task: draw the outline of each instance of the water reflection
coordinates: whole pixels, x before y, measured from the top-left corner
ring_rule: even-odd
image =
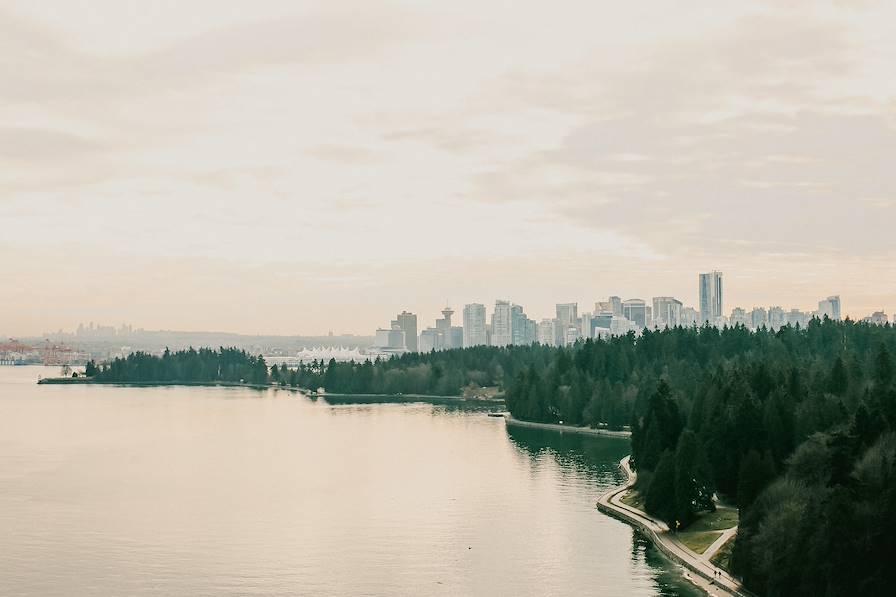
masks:
[[[624,438],[598,437],[573,433],[560,433],[550,430],[508,425],[506,431],[508,438],[520,457],[530,469],[530,474],[538,474],[543,469],[557,470],[562,484],[572,483],[579,479],[585,479],[593,489],[593,500],[613,486],[623,483],[626,477],[617,464],[630,450],[630,441]],[[703,595],[700,591],[684,579],[678,566],[668,560],[646,537],[633,530],[630,555],[634,570],[650,570],[653,575],[651,579],[658,595],[668,596]],[[594,516],[604,516],[595,508]]]

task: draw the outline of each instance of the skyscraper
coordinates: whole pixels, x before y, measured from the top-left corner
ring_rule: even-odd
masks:
[[[546,318],[540,321],[537,325],[537,343],[548,346],[554,346],[556,342],[555,320]]]
[[[511,307],[511,328],[512,344],[517,345],[528,345],[536,341],[536,338],[530,334],[530,322],[521,305],[513,304]]]
[[[622,299],[617,296],[612,296],[608,298],[613,315],[619,316],[623,316]]]
[[[645,301],[640,299],[629,299],[622,303],[623,316],[633,323],[639,331],[644,329],[647,325],[647,310]]]
[[[715,271],[707,273],[703,273],[699,275],[699,289],[700,311],[701,318],[703,322],[709,322],[713,325],[723,314],[724,303],[723,296],[723,272]]]
[[[484,304],[474,303],[465,306],[463,312],[463,346],[468,347],[487,344],[486,319],[486,310]]]
[[[673,328],[681,325],[681,318],[683,305],[682,302],[672,297],[655,297],[653,300],[653,316],[656,327],[661,328],[666,327]]]
[[[763,307],[754,307],[750,314],[750,322],[751,328],[755,330],[764,327],[768,327],[769,320],[768,317],[768,312]]]
[[[512,333],[511,306],[508,301],[501,300],[497,300],[495,304],[491,325],[492,329],[491,338],[491,345],[502,347],[512,344]]]
[[[556,344],[562,346],[566,344],[567,336],[567,331],[570,327],[577,328],[578,313],[577,312],[577,303],[556,304],[556,314],[557,324],[556,335]]]
[[[417,324],[417,318],[416,314],[403,311],[396,318],[396,322],[399,328],[404,332],[405,338],[405,342],[407,350],[415,353],[418,349]]]
[[[819,302],[819,306],[817,314],[819,318],[823,319],[826,315],[830,319],[836,321],[841,320],[841,304],[839,296],[831,296],[826,299]]]

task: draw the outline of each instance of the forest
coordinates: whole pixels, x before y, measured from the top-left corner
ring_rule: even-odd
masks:
[[[896,534],[896,327],[814,319],[805,329],[785,327],[777,331],[711,327],[666,329],[602,340],[585,340],[565,349],[542,346],[478,347],[357,363],[313,362],[295,368],[267,367],[262,357],[231,349],[166,352],[160,357],[139,353],[101,365],[90,364],[88,374],[105,381],[249,381],[346,393],[459,395],[464,387],[499,386],[504,390],[508,410],[517,419],[632,430],[632,460],[647,509],[674,528],[686,527],[700,511],[714,508],[714,495],[738,505],[741,523],[730,563],[749,589],[763,595],[800,595],[887,594],[896,580],[896,568],[888,564]]]

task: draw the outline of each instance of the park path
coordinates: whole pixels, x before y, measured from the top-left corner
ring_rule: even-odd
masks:
[[[620,463],[627,476],[626,483],[605,493],[598,498],[597,506],[601,511],[631,524],[646,534],[663,553],[686,568],[685,576],[709,595],[721,597],[751,597],[750,593],[743,589],[739,581],[711,563],[708,559],[696,554],[683,545],[669,530],[667,525],[642,511],[622,503],[621,498],[636,482],[636,474],[629,465],[630,456],[626,456]]]
[[[737,526],[724,530],[720,537],[710,545],[702,555],[704,559],[709,560],[737,533],[738,527]]]

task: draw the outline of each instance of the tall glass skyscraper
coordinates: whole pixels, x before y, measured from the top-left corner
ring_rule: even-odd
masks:
[[[486,319],[486,310],[484,304],[474,303],[465,306],[463,312],[463,346],[468,347],[487,344]]]
[[[709,322],[714,325],[716,320],[723,315],[724,311],[723,290],[723,272],[715,271],[707,273],[699,274],[699,288],[700,314],[702,322]]]

